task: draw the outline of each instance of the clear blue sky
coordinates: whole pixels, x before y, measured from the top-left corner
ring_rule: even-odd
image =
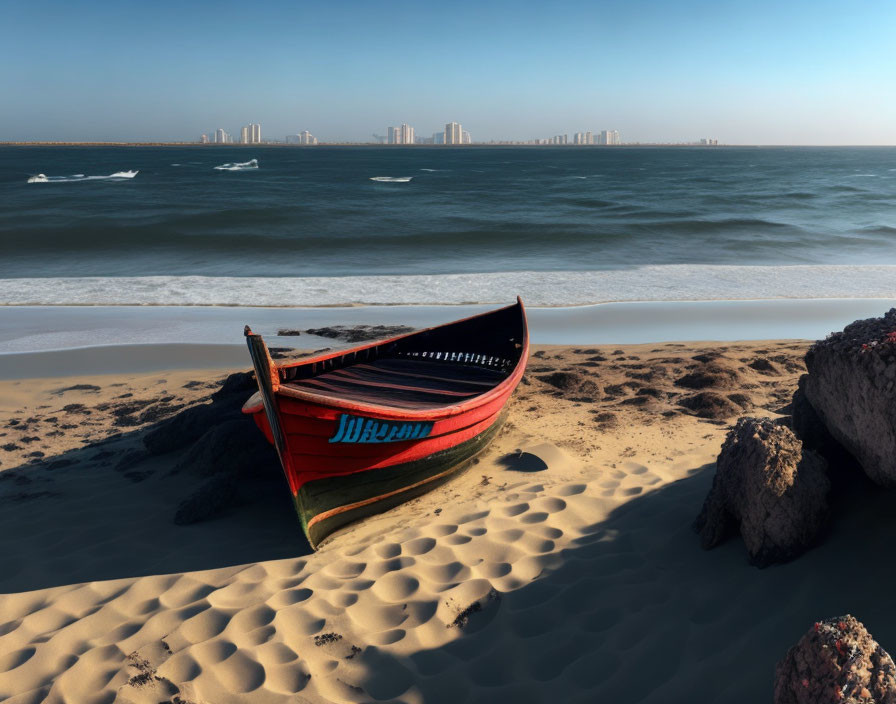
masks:
[[[619,129],[625,141],[688,141],[709,135],[731,144],[896,144],[896,4],[890,0],[740,2],[685,0],[560,1],[548,3],[469,1],[431,2],[335,0],[325,3],[275,1],[201,2],[158,0],[0,0],[0,140],[148,140],[193,139],[220,126],[235,134],[247,121],[261,122],[264,136],[277,137],[307,129],[323,140],[363,140],[405,120],[425,136],[456,119],[478,139],[541,137],[584,130]]]

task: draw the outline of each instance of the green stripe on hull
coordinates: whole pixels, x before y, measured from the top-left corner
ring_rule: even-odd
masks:
[[[421,459],[381,469],[371,470],[353,474],[310,481],[303,485],[294,499],[296,510],[310,544],[315,549],[324,538],[339,528],[349,523],[387,510],[437,487],[466,466],[464,464],[483,451],[503,423],[506,413],[502,413],[491,426],[478,435],[456,446]],[[314,516],[367,501],[371,502],[341,511],[309,525]]]

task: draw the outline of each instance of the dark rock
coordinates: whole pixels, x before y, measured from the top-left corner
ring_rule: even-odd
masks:
[[[273,467],[279,467],[279,461],[273,447],[255,425],[247,418],[241,417],[211,426],[192,446],[174,468],[175,472],[188,472],[201,476],[226,475],[236,475],[246,468],[252,468],[254,472],[262,465],[267,464]]]
[[[164,421],[157,425],[144,436],[143,441],[148,451],[153,454],[162,454],[182,448],[194,442],[212,426],[224,420],[237,418],[239,411],[229,407],[222,407],[218,404],[208,403],[191,407]]]
[[[178,525],[187,525],[199,522],[213,517],[236,503],[236,481],[234,477],[214,478],[207,481],[196,491],[180,503],[174,515],[174,523]]]
[[[416,328],[400,325],[393,326],[379,325],[358,325],[354,326],[331,326],[304,330],[306,334],[333,339],[339,339],[351,343],[389,338],[413,332]]]
[[[319,634],[314,636],[314,644],[318,647],[336,642],[342,639],[343,635],[329,631],[328,633]]]
[[[849,614],[816,623],[785,656],[776,666],[774,696],[774,704],[896,704],[896,666],[890,656],[872,637],[862,624]]]
[[[283,360],[293,358],[300,358],[305,355],[292,348],[280,347],[269,347],[268,350],[270,355],[273,360]]]
[[[69,391],[81,391],[100,392],[101,387],[89,384],[79,384],[58,389],[53,392],[54,394],[59,395]]]
[[[741,377],[737,370],[717,360],[711,359],[700,367],[676,380],[675,385],[679,387],[698,390],[709,389],[726,390],[744,387]]]
[[[781,373],[777,366],[768,359],[760,357],[749,363],[748,366],[753,369],[768,374],[779,374]]]
[[[834,439],[809,401],[805,392],[805,387],[809,376],[805,374],[800,377],[797,390],[794,392],[791,404],[792,426],[795,433],[803,442],[803,446],[813,450],[824,456],[829,462],[840,461],[848,455],[843,447]]]
[[[694,526],[700,534],[703,549],[709,549],[723,542],[735,529],[739,530],[749,553],[751,563],[761,567],[794,559],[813,544],[827,517],[827,495],[830,487],[824,459],[810,450],[804,450],[800,441],[789,429],[769,419],[742,418],[728,435],[719,455],[713,484]]]
[[[883,486],[896,486],[896,307],[882,317],[853,322],[843,330],[815,343],[806,354],[806,364],[809,374],[802,388],[806,398],[833,438],[855,458],[872,481]]]
[[[115,425],[121,427],[129,427],[139,425],[141,422],[137,414],[142,412],[149,406],[156,403],[156,399],[136,399],[115,405],[112,409],[112,414],[115,418]],[[99,407],[100,410],[105,410]]]
[[[743,409],[748,409],[753,407],[753,403],[750,397],[745,394],[739,393],[733,393],[727,395],[728,400],[729,400],[741,407]]]
[[[682,398],[678,401],[678,405],[692,411],[697,417],[716,420],[722,420],[738,415],[741,411],[740,407],[727,398],[717,393],[709,391],[705,391]]]
[[[114,466],[115,471],[121,472],[130,470],[137,464],[150,457],[150,453],[146,450],[141,448],[135,448],[124,452]]]
[[[240,411],[242,406],[249,396],[258,389],[253,372],[239,372],[228,376],[217,391],[212,394],[212,402],[193,406],[161,422],[144,436],[144,445],[151,454],[162,454],[182,448],[196,441],[213,426],[233,420],[247,421]],[[245,423],[251,429],[252,423]]]
[[[236,394],[243,395],[243,401],[250,395],[258,390],[258,386],[256,381],[254,371],[231,373],[224,381],[219,389],[211,395],[212,401],[222,401]]]
[[[620,405],[643,407],[654,407],[658,404],[656,398],[651,396],[638,395],[636,396],[627,398],[621,401],[620,400]]]
[[[282,329],[278,329],[277,336],[299,336],[302,334],[300,330],[294,329],[286,329],[280,328]]]
[[[592,379],[578,371],[559,371],[548,374],[541,375],[537,377],[540,381],[544,382],[556,388],[565,396],[574,396],[578,398],[584,397],[589,398],[595,398],[600,392],[600,388]]]
[[[157,403],[150,406],[137,417],[138,424],[154,423],[170,416],[184,408],[184,404]]]
[[[611,429],[617,427],[618,421],[616,415],[611,412],[606,411],[602,411],[595,414],[594,421],[601,429]]]

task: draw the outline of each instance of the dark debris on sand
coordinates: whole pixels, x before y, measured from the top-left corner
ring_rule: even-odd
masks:
[[[353,326],[334,326],[306,329],[304,333],[315,336],[341,340],[350,343],[355,343],[388,338],[414,332],[415,328],[401,325],[390,326],[384,325],[357,325]]]

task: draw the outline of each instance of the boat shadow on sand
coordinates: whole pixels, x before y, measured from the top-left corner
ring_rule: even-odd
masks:
[[[53,456],[46,457],[0,471],[0,593],[19,592],[81,582],[208,569],[309,554],[311,550],[298,524],[275,453],[252,425],[238,415],[239,404],[248,396],[245,377],[232,392],[193,407],[157,423],[123,433]],[[232,467],[239,462],[247,470],[236,473]],[[248,463],[245,455],[257,452]],[[243,434],[230,432],[234,426]]]

